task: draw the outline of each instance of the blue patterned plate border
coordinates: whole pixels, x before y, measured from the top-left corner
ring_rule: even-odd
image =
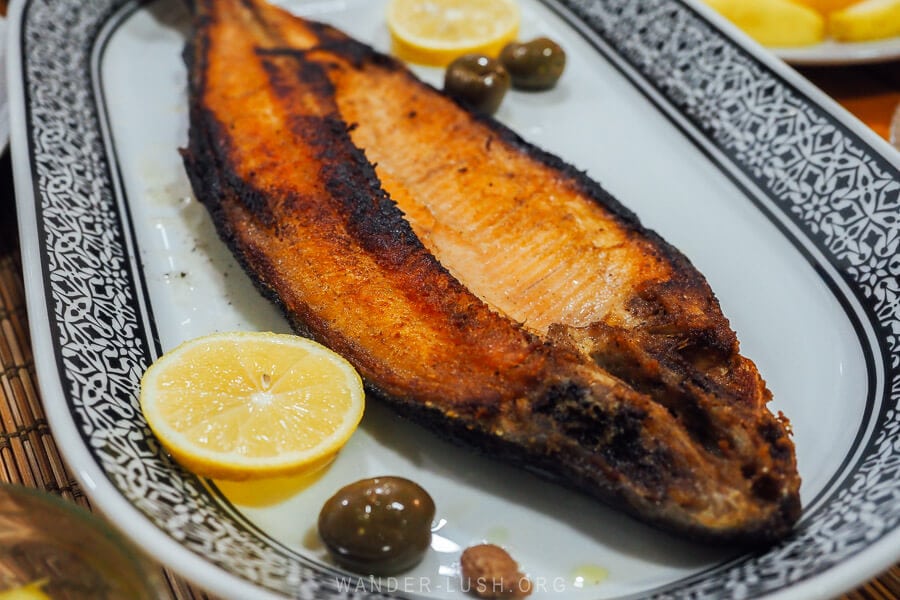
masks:
[[[152,554],[216,593],[232,597],[358,598],[383,597],[375,589],[358,593],[341,590],[326,568],[270,540],[213,496],[204,482],[178,469],[157,447],[136,405],[139,376],[160,350],[104,108],[98,65],[112,32],[143,4],[128,0],[22,0],[12,5],[9,51],[13,155],[27,291],[36,355],[56,358],[36,364],[51,424],[70,465],[98,506]],[[642,595],[663,598],[757,597],[777,593],[799,597],[843,589],[900,558],[900,449],[897,405],[900,397],[900,158],[781,64],[723,33],[706,10],[678,0],[546,0],[546,4],[571,24],[712,159],[785,234],[821,275],[852,319],[865,352],[869,378],[867,413],[853,450],[829,486],[809,504],[798,534],[763,554],[749,555]]]

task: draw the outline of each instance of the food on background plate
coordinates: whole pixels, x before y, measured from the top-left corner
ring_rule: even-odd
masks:
[[[827,15],[832,12],[839,10],[856,3],[860,2],[862,0],[793,0],[798,3],[802,4],[824,15]]]
[[[853,4],[831,14],[829,18],[829,30],[833,38],[840,41],[857,42],[900,36],[900,0],[865,0]]]
[[[529,579],[520,572],[518,563],[502,547],[492,544],[480,544],[465,549],[460,558],[460,567],[465,590],[479,598],[492,599],[516,599],[528,597],[532,591],[532,585]]]
[[[800,514],[799,478],[786,420],[766,409],[771,395],[752,362],[738,354],[738,342],[706,281],[686,259],[583,173],[531,145],[486,115],[472,113],[419,80],[401,63],[350,38],[333,27],[301,19],[259,0],[200,0],[195,3],[195,32],[185,55],[189,66],[190,131],[183,159],[196,196],[206,205],[220,234],[262,292],[280,306],[293,326],[345,356],[362,373],[369,393],[437,434],[607,501],[652,524],[696,538],[720,542],[765,543],[785,537]]]
[[[706,0],[706,3],[762,45],[774,47],[790,47],[816,44],[825,40],[826,28],[825,17],[815,10],[791,0]]]
[[[243,480],[292,475],[315,470],[328,464],[357,428],[364,410],[364,393],[359,375],[347,361],[332,351],[310,340],[298,336],[269,333],[235,332],[213,334],[188,341],[163,355],[148,368],[141,381],[140,398],[142,412],[161,445],[181,464],[198,475],[227,480]]]
[[[318,529],[319,535],[332,558],[340,565],[358,573],[386,576],[406,571],[420,562],[430,546],[432,524],[435,513],[435,504],[430,495],[419,485],[405,478],[383,476],[358,481],[342,488],[326,501],[318,517]]]
[[[900,35],[900,0],[705,0],[708,4],[761,44],[772,47],[789,47],[810,45],[820,43],[828,37],[841,42],[863,42],[887,38]]]
[[[519,29],[520,13],[516,0],[391,0],[387,13],[387,21],[392,41],[392,52],[403,60],[430,66],[445,66],[463,54],[476,53],[496,57],[506,43],[516,38]]]

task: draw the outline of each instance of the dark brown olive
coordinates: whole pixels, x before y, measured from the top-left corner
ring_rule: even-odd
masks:
[[[510,76],[501,64],[496,60],[483,55],[475,54],[466,54],[454,60],[446,69],[444,83],[444,91],[479,110],[488,114],[492,114],[496,112],[510,86]]]
[[[417,484],[404,478],[385,476],[358,481],[342,488],[324,504],[318,519],[318,532],[333,559],[340,565],[355,572],[376,575],[391,575],[407,570],[420,562],[431,543],[431,527],[435,512],[435,505],[429,494]]]
[[[541,37],[526,43],[509,43],[501,52],[499,59],[511,76],[513,88],[527,90],[543,90],[552,88],[558,81],[564,70],[566,62],[566,54],[558,44],[546,37]]]

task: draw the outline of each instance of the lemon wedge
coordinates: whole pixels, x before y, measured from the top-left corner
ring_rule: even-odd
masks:
[[[787,0],[705,0],[711,7],[731,21],[758,42],[766,46],[781,47],[800,46],[820,43],[825,38],[825,18],[818,12],[806,6]]]
[[[844,9],[831,13],[829,17],[829,31],[832,37],[838,41],[857,42],[881,39],[900,35],[900,0],[863,0]]]
[[[515,39],[519,29],[520,11],[514,0],[392,0],[387,9],[387,21],[392,39],[392,51],[401,60],[432,66],[445,66],[461,55],[475,52],[495,57],[507,43]]]
[[[320,468],[329,462],[357,428],[364,410],[364,393],[360,376],[345,359],[323,346],[299,336],[264,333],[235,332],[214,334],[188,341],[160,357],[143,375],[140,391],[141,409],[150,427],[164,448],[182,465],[201,476],[226,480],[243,480],[292,475]]]

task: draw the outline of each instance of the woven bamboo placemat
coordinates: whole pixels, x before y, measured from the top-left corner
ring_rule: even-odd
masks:
[[[90,502],[68,471],[56,446],[42,407],[37,386],[29,333],[21,268],[15,228],[15,216],[9,174],[9,162],[8,158],[0,163],[0,481],[19,484],[53,493],[89,509]],[[900,596],[900,565],[896,565],[886,573],[844,596],[840,600],[897,600]],[[200,591],[167,570],[162,569],[169,591],[169,598],[177,600],[215,600],[212,596]]]
[[[44,413],[37,385],[28,325],[21,265],[15,228],[16,220],[12,198],[8,157],[0,161],[0,482],[18,484],[55,494],[90,510],[90,502],[69,472],[57,448]],[[214,597],[199,590],[168,570],[161,568],[168,591],[167,600],[215,600]]]
[[[70,474],[60,456],[44,414],[37,388],[31,351],[20,268],[17,255],[13,253],[0,256],[0,481],[22,485],[56,494],[90,510],[90,502]],[[213,600],[212,596],[198,590],[167,570],[161,569],[169,589],[169,598],[180,600]]]

